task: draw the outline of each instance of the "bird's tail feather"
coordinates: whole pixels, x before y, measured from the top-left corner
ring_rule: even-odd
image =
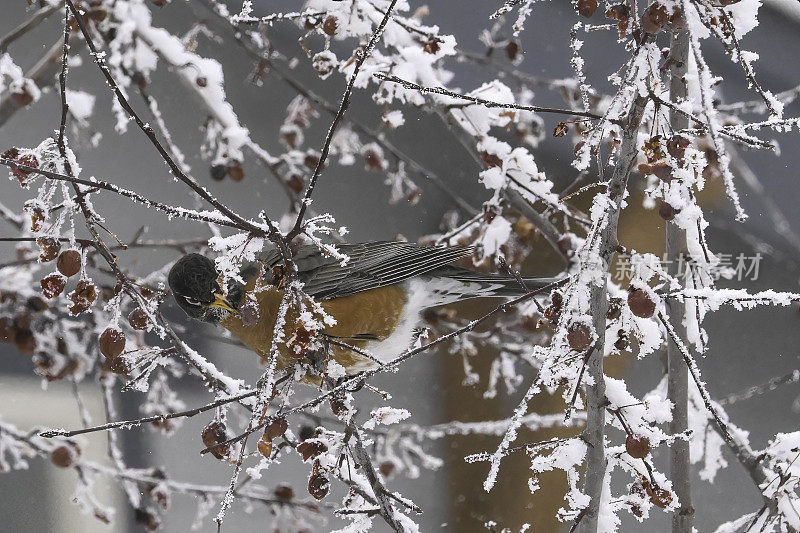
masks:
[[[440,305],[473,298],[486,297],[507,297],[520,296],[532,290],[538,289],[559,281],[561,278],[523,278],[524,287],[516,277],[494,274],[485,274],[452,267],[446,270],[433,273],[429,280],[431,296],[438,302],[436,305]]]

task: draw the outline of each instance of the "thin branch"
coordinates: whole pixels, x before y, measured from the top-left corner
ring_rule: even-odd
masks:
[[[541,113],[552,113],[573,116],[579,116],[594,119],[599,119],[603,118],[602,116],[588,111],[572,110],[538,106],[519,105],[514,103],[502,103],[472,96],[453,92],[442,87],[425,87],[420,85],[395,76],[382,73],[375,73],[374,76],[383,81],[399,84],[405,88],[411,90],[415,90],[423,93],[440,95],[468,101],[489,108],[498,108],[513,109]]]
[[[48,3],[41,7],[36,11],[27,19],[17,26],[7,34],[0,38],[0,54],[5,53],[11,43],[23,36],[36,27],[42,22],[46,20],[50,15],[60,8],[60,3]]]
[[[354,459],[360,464],[372,488],[374,494],[379,503],[381,516],[392,529],[397,532],[402,532],[404,529],[395,516],[398,512],[394,507],[388,496],[389,494],[378,477],[369,455],[365,449],[358,428],[351,418],[350,427],[351,439]]]

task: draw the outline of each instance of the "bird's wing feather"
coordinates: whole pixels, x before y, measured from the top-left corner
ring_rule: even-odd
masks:
[[[337,245],[337,249],[351,259],[343,266],[340,260],[323,254],[316,246],[310,245],[301,246],[294,258],[300,280],[304,283],[306,293],[323,300],[341,297],[367,290],[398,283],[415,276],[424,274],[443,266],[449,265],[461,258],[470,255],[473,251],[471,247],[441,248],[426,247],[413,243],[383,241],[366,243]],[[280,263],[282,258],[276,249],[265,252],[260,258],[268,269]]]

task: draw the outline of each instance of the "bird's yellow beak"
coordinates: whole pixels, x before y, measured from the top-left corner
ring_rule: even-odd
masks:
[[[214,296],[216,300],[208,305],[211,307],[216,307],[224,309],[234,313],[236,312],[229,301],[221,294],[215,292]]]

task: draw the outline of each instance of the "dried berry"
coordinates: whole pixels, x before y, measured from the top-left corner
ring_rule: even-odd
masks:
[[[317,72],[321,79],[326,79],[333,71],[337,67],[338,61],[334,53],[329,50],[325,50],[314,55],[312,59],[312,66]]]
[[[669,20],[672,28],[676,30],[683,29],[686,27],[687,23],[686,19],[683,13],[683,10],[679,7],[674,7],[673,12]]]
[[[51,451],[51,461],[57,466],[63,468],[67,468],[73,465],[80,455],[78,448],[71,445],[59,445]]]
[[[322,26],[323,32],[327,35],[332,36],[337,33],[338,26],[338,22],[335,16],[329,15],[324,21]]]
[[[57,258],[61,247],[61,243],[57,238],[51,237],[40,237],[36,239],[37,244],[40,248],[39,262],[48,262]]]
[[[343,397],[338,396],[334,396],[336,397],[331,397],[329,401],[331,410],[337,417],[342,417],[348,413],[347,405]]]
[[[106,19],[107,15],[107,11],[102,8],[96,8],[90,10],[87,14],[87,18],[96,22],[101,22]]]
[[[669,490],[659,488],[653,488],[650,497],[650,501],[655,505],[661,508],[665,508],[669,506],[672,502],[672,496]]]
[[[2,157],[15,160],[15,162],[21,165],[32,168],[38,168],[39,166],[38,160],[34,154],[25,154],[20,157],[17,148],[12,148],[4,153]],[[17,167],[12,167],[11,170],[12,175],[22,184],[26,183],[27,180],[32,171]],[[15,153],[14,157],[6,156],[10,153]]]
[[[238,182],[243,180],[245,176],[244,169],[238,161],[233,161],[228,165],[227,170],[228,175],[235,181]]]
[[[13,319],[13,325],[17,330],[22,329],[30,329],[33,318],[31,312],[27,309],[23,308],[18,310]]]
[[[651,166],[651,173],[653,174],[661,180],[665,182],[671,182],[673,168],[665,163],[658,163]]]
[[[575,7],[578,13],[584,17],[589,18],[593,15],[597,8],[598,4],[597,0],[577,0]]]
[[[626,451],[632,458],[642,459],[648,455],[651,449],[649,439],[643,436],[628,435],[625,442]]]
[[[160,520],[156,514],[146,509],[140,508],[135,510],[135,519],[136,523],[142,526],[147,531],[152,532],[157,530],[160,528],[161,524]],[[157,6],[162,6],[166,4],[166,0],[152,0]]]
[[[486,167],[486,168],[501,167],[503,162],[501,158],[495,154],[490,153],[486,152],[481,152],[480,155]]]
[[[12,97],[14,101],[18,106],[23,107],[30,105],[34,100],[34,95],[30,92],[26,86],[22,86],[12,91]]]
[[[268,440],[272,440],[279,437],[283,436],[288,429],[288,424],[286,418],[279,418],[274,421],[266,426],[264,430],[264,435]]]
[[[440,46],[437,40],[432,38],[425,42],[423,46],[423,52],[430,54],[435,54],[440,51]]]
[[[672,221],[675,217],[676,211],[673,206],[666,202],[660,202],[658,209],[658,213],[661,218],[667,221]]]
[[[641,318],[647,318],[652,317],[655,311],[655,303],[645,291],[640,289],[634,289],[629,292],[627,300],[629,308],[634,315]]]
[[[40,374],[44,375],[48,375],[49,371],[55,366],[55,360],[54,356],[47,352],[41,352],[33,356],[32,360],[36,369]]]
[[[130,364],[124,356],[118,356],[113,358],[108,359],[108,367],[110,371],[116,374],[121,375],[128,375],[131,369]]]
[[[57,268],[60,273],[68,277],[75,275],[81,270],[81,254],[78,250],[72,249],[68,250],[65,250],[59,254],[57,262]]]
[[[70,314],[77,315],[87,310],[97,298],[97,292],[96,287],[90,280],[80,280],[75,289],[70,295],[70,299],[73,303],[70,307]]]
[[[126,341],[123,332],[117,328],[107,327],[101,334],[99,338],[99,345],[101,353],[108,359],[113,359],[120,355],[124,350]]]
[[[544,315],[547,319],[554,323],[558,321],[563,303],[563,297],[560,292],[554,291],[551,295],[551,305],[545,310]]]
[[[298,174],[292,174],[287,181],[287,186],[296,194],[300,194],[305,186],[305,181],[304,183],[303,177]]]
[[[223,422],[215,420],[209,423],[203,430],[201,434],[202,441],[205,446],[210,448],[228,440],[227,428]],[[229,446],[219,446],[210,450],[213,455],[219,459],[224,459],[229,454]]]
[[[243,326],[252,326],[257,324],[260,319],[260,313],[257,300],[253,296],[248,294],[239,308],[239,313]]]
[[[674,134],[667,142],[667,151],[672,157],[680,161],[685,157],[685,151],[691,142],[689,138],[679,134]]]
[[[298,436],[302,442],[306,440],[314,437],[315,433],[315,430],[312,426],[304,425],[300,427]]]
[[[626,350],[627,349],[629,345],[628,340],[626,336],[621,336],[615,341],[614,345],[617,350],[622,351]]]
[[[568,124],[564,122],[563,122],[558,123],[558,124],[554,130],[553,135],[555,137],[561,137],[567,134],[569,130],[569,128]]]
[[[328,450],[327,445],[320,441],[316,440],[311,440],[309,439],[299,444],[296,449],[302,456],[304,461],[316,456]]]
[[[279,500],[284,501],[291,501],[294,497],[294,491],[291,486],[283,484],[278,484],[274,490],[275,497]]]
[[[620,21],[629,19],[630,15],[630,9],[626,3],[622,2],[608,7],[605,13],[606,18]]]
[[[25,304],[27,308],[33,312],[37,313],[41,312],[45,310],[49,307],[47,303],[44,299],[39,296],[31,296],[26,300]]]
[[[380,172],[385,170],[385,162],[382,156],[378,152],[371,148],[367,148],[363,153],[365,164],[365,170],[374,171]]]
[[[509,60],[514,61],[517,57],[519,53],[519,44],[515,41],[511,40],[506,44],[505,49],[506,54]],[[588,0],[593,1],[595,0]]]
[[[138,330],[146,330],[148,321],[147,316],[142,309],[137,307],[137,308],[130,312],[127,318],[130,325],[133,329]]]
[[[669,20],[670,15],[665,5],[655,2],[648,6],[642,15],[641,20],[641,28],[647,33],[652,34],[656,34],[660,32]]]
[[[208,79],[204,76],[198,76],[195,81],[198,86],[201,87],[206,87],[208,84]]]
[[[303,163],[307,168],[314,171],[319,163],[320,159],[319,155],[315,153],[309,153],[305,155]]]
[[[268,439],[265,433],[260,439],[257,445],[257,448],[259,452],[264,458],[269,459],[271,456],[273,448],[272,442]]]
[[[584,324],[580,324],[578,325],[573,325],[569,330],[567,334],[567,340],[571,349],[578,351],[584,351],[589,347],[592,341],[592,334],[590,328]]]
[[[388,460],[380,463],[379,470],[382,476],[387,477],[391,476],[394,472],[396,470],[396,466],[394,462]]]
[[[221,164],[217,164],[210,167],[210,175],[213,181],[222,181],[227,174],[227,167]]]
[[[14,343],[22,355],[32,355],[36,348],[36,342],[32,332],[30,329],[23,329],[18,327],[15,331],[14,338]]]
[[[11,318],[9,317],[0,317],[0,342],[11,342],[15,339],[16,329]]]
[[[309,494],[319,501],[328,494],[330,487],[330,482],[326,475],[315,473],[309,477],[308,488]]]
[[[610,305],[606,315],[607,320],[612,321],[618,319],[621,315],[621,300],[615,298]]]

